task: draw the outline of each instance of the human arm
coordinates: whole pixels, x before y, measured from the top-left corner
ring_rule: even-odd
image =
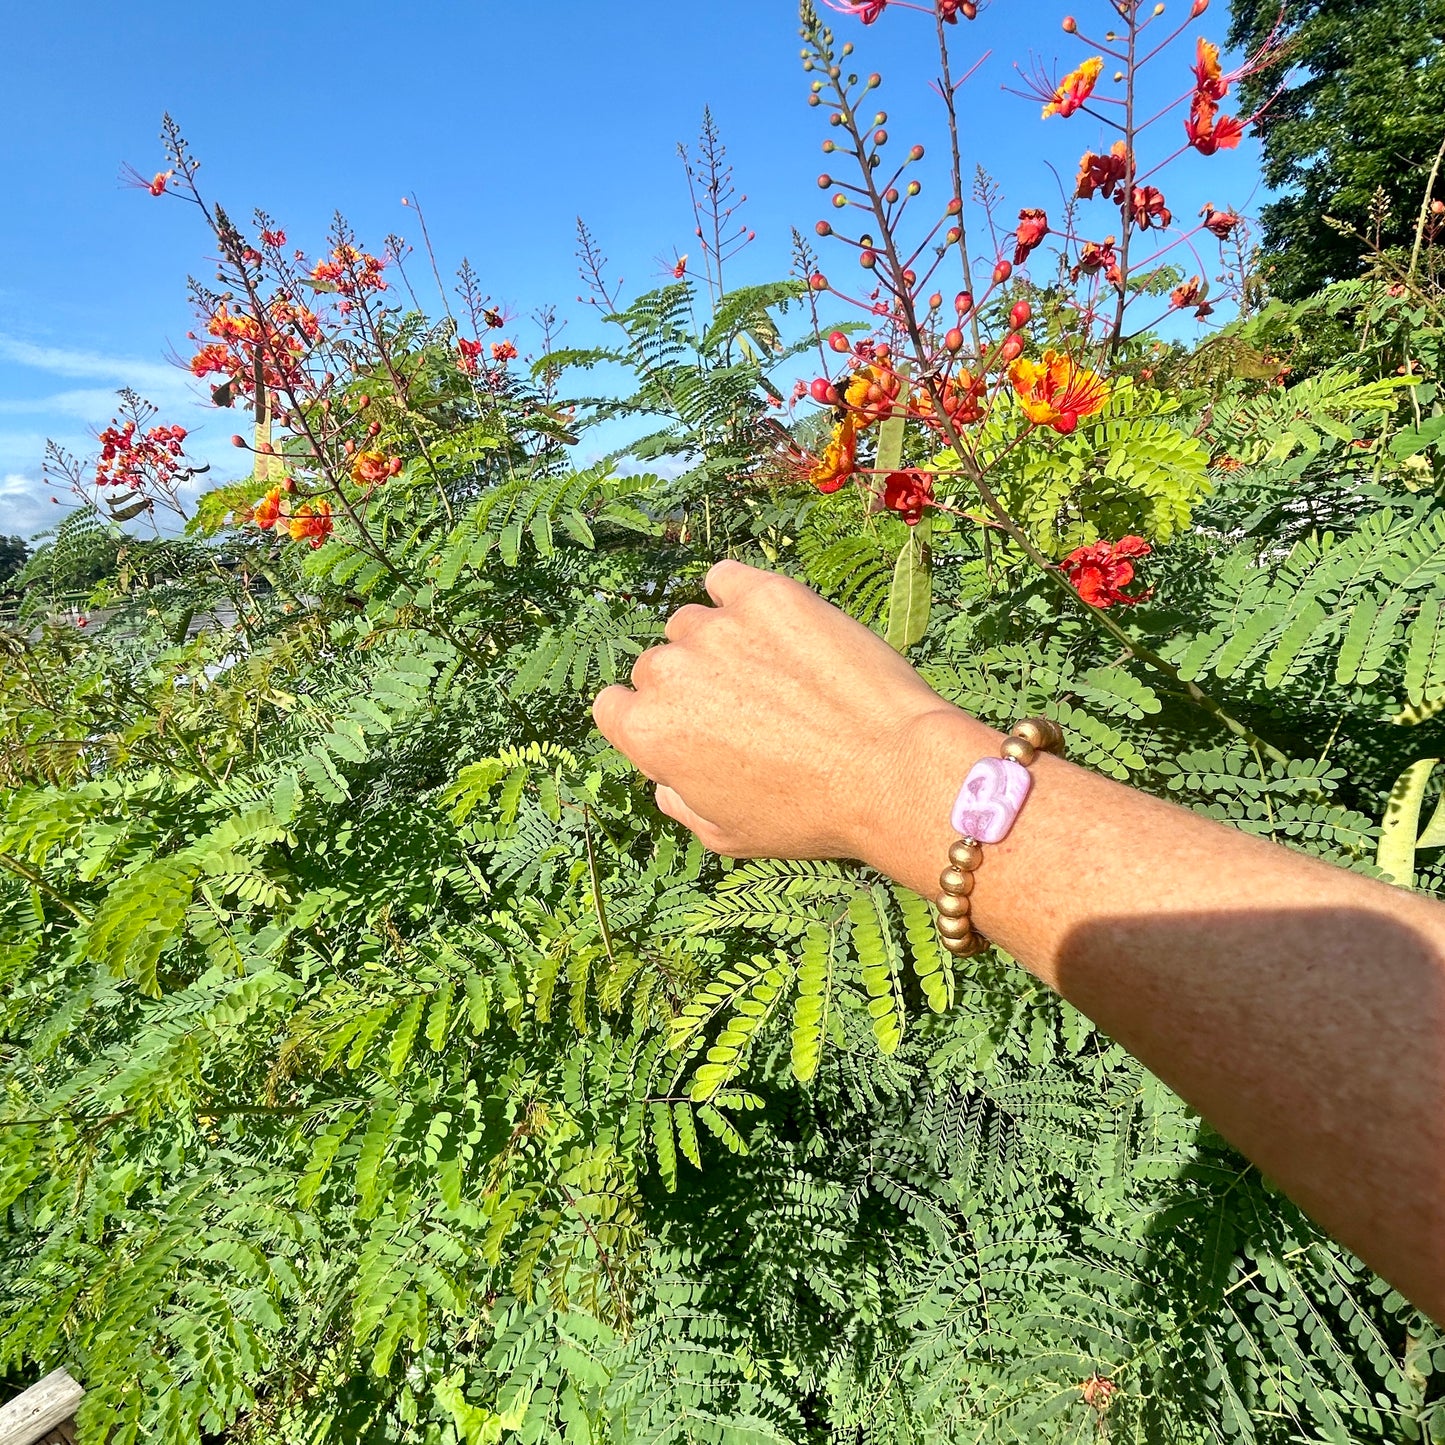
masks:
[[[1248,836],[1044,754],[1033,764],[1034,790],[1009,839],[987,848],[972,900],[976,926],[1162,1077],[1322,1225],[1437,1319],[1445,1319],[1445,906]],[[668,621],[668,643],[639,657],[632,689],[609,687],[595,704],[600,730],[658,784],[658,804],[715,851],[734,856],[855,857],[931,899],[952,838],[948,811],[964,774],[977,758],[998,752],[999,734],[940,699],[890,647],[798,583],[729,561],[708,575],[715,608],[685,606]]]

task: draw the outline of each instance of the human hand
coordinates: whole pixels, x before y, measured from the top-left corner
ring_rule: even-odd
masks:
[[[907,772],[912,740],[940,712],[959,717],[888,644],[798,582],[730,560],[714,565],[705,582],[716,607],[691,604],[680,608],[666,623],[667,643],[641,654],[632,671],[632,688],[612,685],[597,697],[593,712],[602,734],[657,784],[658,807],[691,829],[708,848],[731,857],[852,858],[873,861],[873,843],[895,825],[895,781]]]

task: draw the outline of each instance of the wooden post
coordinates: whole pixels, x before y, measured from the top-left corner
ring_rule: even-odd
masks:
[[[83,1397],[84,1389],[61,1367],[0,1407],[0,1445],[35,1445],[72,1420]],[[67,1432],[56,1438],[74,1438]]]

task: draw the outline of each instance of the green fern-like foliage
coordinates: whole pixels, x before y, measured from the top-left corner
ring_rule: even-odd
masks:
[[[466,394],[443,335],[414,321],[399,333],[428,456],[376,494],[377,555],[343,527],[315,552],[279,548],[241,528],[179,544],[143,575],[101,581],[136,604],[122,625],[0,632],[0,1374],[17,1383],[64,1362],[86,1383],[82,1441],[387,1442],[773,1442],[1003,1445],[1007,1442],[1375,1442],[1440,1438],[1445,1339],[1306,1219],[1115,1043],[999,955],[954,966],[918,897],[850,864],[715,860],[655,810],[648,786],[591,729],[591,694],[626,671],[715,558],[732,553],[794,571],[879,631],[898,637],[939,693],[994,723],[1041,710],[1059,719],[1084,764],[1335,864],[1372,871],[1393,781],[1432,745],[1444,692],[1438,499],[1385,436],[1416,421],[1362,362],[1282,389],[1230,374],[1198,408],[1130,388],[1069,439],[1036,434],[998,463],[999,491],[1046,555],[1132,530],[1159,544],[1131,630],[1174,671],[1140,661],[966,517],[930,517],[925,540],[848,489],[824,498],[779,485],[761,427],[797,286],[748,288],[709,308],[682,282],[615,311],[610,351],[552,355],[553,367],[630,366],[630,394],[579,402],[584,416],[645,418],[633,465],[574,467],[535,393]],[[234,628],[178,626],[222,591],[239,605]],[[1251,725],[1233,733],[1189,696],[1193,679]],[[1439,853],[1420,839],[1414,884],[1440,892]],[[970,504],[944,459],[938,494]]]

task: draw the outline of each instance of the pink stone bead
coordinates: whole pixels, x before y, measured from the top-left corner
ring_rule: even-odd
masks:
[[[985,757],[977,762],[966,777],[952,810],[951,825],[960,836],[973,838],[982,843],[998,843],[1008,835],[1031,790],[1032,778],[1028,769],[1012,759]]]

